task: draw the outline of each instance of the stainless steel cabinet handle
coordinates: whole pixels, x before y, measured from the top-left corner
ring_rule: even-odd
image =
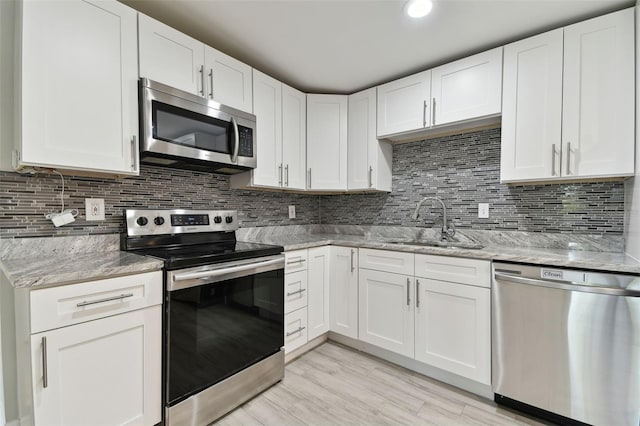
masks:
[[[307,261],[305,260],[307,259],[300,259],[298,260],[292,261],[288,261],[286,264],[288,265],[299,264]]]
[[[420,304],[420,297],[419,299],[420,291],[420,283],[418,279],[416,279],[416,308],[419,308]]]
[[[210,99],[213,99],[213,69],[210,69],[209,73],[210,87],[209,95]]]
[[[279,173],[279,180],[278,182],[279,186],[283,186],[283,166],[281,163],[278,167]]]
[[[288,337],[295,334],[300,332],[304,330],[307,327],[299,327],[298,329],[292,332],[287,332],[286,335]]]
[[[354,258],[355,250],[353,249],[351,249],[351,272],[353,272],[355,268],[354,263]]]
[[[200,94],[203,96],[205,96],[204,89],[204,65],[201,65],[199,72],[200,73],[201,85]]]
[[[552,176],[556,176],[556,172],[555,169],[556,169],[555,165],[556,149],[556,145],[554,144],[552,144]]]
[[[423,127],[426,127],[427,125],[427,102],[425,99],[423,102]]]
[[[231,158],[231,160],[234,164],[237,160],[239,149],[239,133],[238,126],[237,122],[234,117],[231,117],[231,123],[233,127],[234,135],[234,149]]]
[[[285,186],[289,187],[289,168],[288,163],[285,167]]]
[[[406,302],[407,306],[410,306],[410,278],[407,278],[407,295]]]
[[[133,135],[131,141],[131,167],[134,172],[137,168],[137,162],[136,160],[137,156],[137,152],[136,137],[137,136]]]
[[[571,163],[571,146],[570,142],[567,142],[567,158],[566,169],[567,175],[570,175],[571,173],[570,169]]]
[[[371,165],[369,168],[368,178],[369,180],[369,187],[370,189],[373,185],[372,178],[372,173],[373,169]]]
[[[311,168],[309,168],[308,173],[308,188],[311,188],[312,186],[312,173]]]
[[[125,294],[120,294],[122,295],[107,298],[99,299],[91,301],[85,301],[78,303],[77,302],[77,307],[81,307],[111,301],[119,300],[131,297],[133,297],[133,293],[129,293]]]
[[[42,349],[42,354],[43,384],[43,388],[47,388],[48,386],[48,376],[47,363],[48,365],[47,358],[47,342],[46,337],[42,337],[41,343]]]
[[[292,296],[294,295],[303,293],[303,292],[307,290],[305,289],[299,289],[299,290],[292,292],[287,292],[287,296]]]
[[[432,119],[431,126],[434,126],[436,123],[436,99],[434,98],[432,98]]]

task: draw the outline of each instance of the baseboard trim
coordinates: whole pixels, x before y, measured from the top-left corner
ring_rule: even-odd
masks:
[[[328,332],[321,335],[307,342],[307,343],[291,352],[285,354],[285,365],[289,363],[304,354],[312,350],[318,346],[324,343],[328,340]]]

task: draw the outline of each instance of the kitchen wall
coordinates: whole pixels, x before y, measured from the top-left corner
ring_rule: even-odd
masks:
[[[244,227],[253,226],[319,224],[319,196],[234,190],[229,188],[229,176],[142,165],[139,177],[107,179],[103,178],[65,177],[65,190],[64,194],[65,208],[76,208],[81,212],[75,222],[56,229],[49,220],[43,218],[46,213],[60,210],[61,180],[58,175],[38,175],[34,177],[10,172],[0,172],[0,238],[99,234],[118,233],[123,230],[123,208],[177,208],[232,209],[239,210],[240,225]],[[105,202],[105,221],[89,222],[84,220],[84,198],[103,198]],[[288,205],[296,205],[296,219],[288,219]]]
[[[624,218],[624,184],[620,182],[511,186],[499,184],[500,151],[500,127],[461,135],[455,135],[394,146],[392,192],[388,194],[377,194],[322,196],[320,222],[331,224],[355,224],[417,226],[433,227],[440,223],[441,209],[430,202],[425,203],[418,221],[411,220],[411,215],[422,196],[437,196],[443,199],[456,226],[463,228],[541,232],[622,235]],[[490,219],[480,219],[476,216],[479,202],[490,203]]]

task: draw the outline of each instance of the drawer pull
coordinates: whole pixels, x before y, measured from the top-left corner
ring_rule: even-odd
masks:
[[[287,265],[299,264],[307,261],[305,260],[307,259],[298,259],[300,260],[292,261],[287,262]]]
[[[43,378],[42,376],[43,382],[43,388],[47,388],[48,386],[48,373],[47,366],[48,362],[47,359],[47,339],[46,337],[42,337],[41,343],[42,347],[42,360]]]
[[[306,327],[299,327],[298,329],[292,332],[287,332],[286,335],[288,337],[297,333],[299,333],[303,331]]]
[[[303,292],[307,290],[305,289],[299,289],[299,290],[292,292],[287,292],[287,296],[292,296],[297,294],[301,294]]]
[[[133,297],[133,293],[128,293],[126,294],[122,294],[118,296],[101,299],[96,300],[92,301],[84,301],[77,304],[77,307],[82,307],[94,304],[103,303],[105,302],[119,300],[131,297]]]

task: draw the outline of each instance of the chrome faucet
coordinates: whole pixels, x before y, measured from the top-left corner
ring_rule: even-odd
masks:
[[[425,201],[430,200],[439,202],[442,208],[443,216],[443,222],[441,230],[441,238],[444,242],[455,235],[455,227],[452,222],[448,224],[446,207],[444,203],[440,198],[436,197],[425,197],[418,203],[416,208],[412,216],[413,220],[417,220],[419,216],[419,210]]]

